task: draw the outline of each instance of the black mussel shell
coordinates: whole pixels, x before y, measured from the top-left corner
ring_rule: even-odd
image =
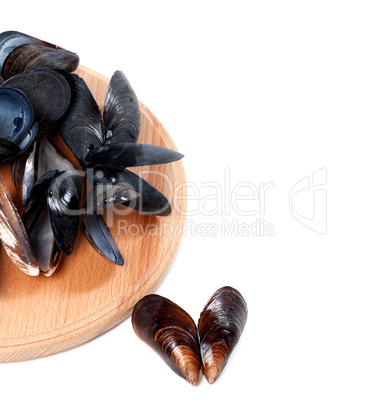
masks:
[[[169,200],[159,191],[144,179],[128,170],[114,168],[107,171],[112,171],[113,176],[118,178],[119,181],[124,181],[130,184],[134,189],[134,190],[140,194],[139,198],[138,198],[122,203],[126,206],[139,211],[145,214],[160,216],[168,216],[171,212],[171,206]]]
[[[0,90],[0,163],[4,163],[19,156],[29,147],[36,137],[37,131],[37,126],[34,122],[34,114],[32,106],[27,97],[20,91],[16,89],[3,87],[1,85]]]
[[[84,225],[84,231],[87,238],[90,243],[99,254],[108,259],[114,263],[121,266],[124,265],[124,261],[105,222],[102,214],[83,214],[82,218]]]
[[[86,155],[85,160],[89,163],[95,165],[103,165],[115,167],[132,167],[152,165],[162,164],[174,162],[183,158],[182,154],[164,147],[147,144],[119,142],[118,143],[101,146],[92,150]]]
[[[37,276],[40,270],[31,248],[25,228],[20,218],[1,176],[0,177],[0,208],[1,212],[0,217],[0,239],[8,255],[14,264],[22,271],[31,276]]]
[[[17,74],[25,70],[29,63],[38,63],[38,67],[51,67],[51,64],[57,65],[59,61],[59,65],[56,68],[66,69],[70,72],[74,70],[79,64],[79,57],[75,54],[62,48],[50,43],[17,31],[7,31],[0,34],[0,70],[2,71],[7,58],[10,57],[15,58],[12,54],[15,50],[22,59],[18,62],[23,69],[19,71],[15,70],[16,75]],[[29,52],[31,51],[24,48],[22,53],[18,52],[20,47],[25,47],[25,45],[40,48],[39,55],[35,55],[35,51],[27,57],[21,54],[25,51]],[[44,50],[47,54],[47,56],[42,55]]]
[[[86,177],[89,182],[93,184],[93,187],[88,191],[86,205],[86,213],[91,213],[113,206],[134,200],[139,197],[139,193],[135,191],[134,186],[127,181],[120,179],[120,174],[114,174],[113,170],[106,167],[94,167],[86,170]]]
[[[2,70],[2,75],[4,79],[6,79],[26,71],[30,71],[41,68],[60,69],[68,72],[72,72],[78,67],[79,61],[79,57],[75,54],[59,48],[50,48],[43,45],[35,44],[26,44],[20,46],[11,52],[4,62]]]
[[[70,86],[64,76],[51,69],[41,69],[22,73],[12,77],[4,82],[0,88],[13,88],[18,89],[24,93],[29,100],[33,108],[34,114],[34,121],[38,124],[39,128],[55,122],[62,117],[69,107],[71,99],[71,91]]]
[[[92,149],[101,146],[103,143],[101,115],[97,104],[84,80],[75,74],[72,74],[72,78],[75,88],[72,99],[70,108],[64,117],[60,121],[59,127],[62,137],[78,161],[83,167],[87,166],[85,159],[86,154]]]
[[[198,326],[200,346],[203,365],[203,371],[206,378],[209,383],[213,383],[218,377],[225,366],[234,348],[239,340],[246,323],[248,311],[246,302],[240,293],[235,289],[231,287],[224,287],[215,292],[204,308],[199,319]]]
[[[190,315],[177,305],[171,301],[158,295],[148,295],[141,299],[135,306],[132,315],[132,323],[134,330],[138,337],[158,353],[169,366],[174,371],[193,385],[197,384],[199,378],[201,367],[201,361],[198,342],[196,325]]]
[[[49,215],[54,235],[55,241],[64,254],[68,255],[72,253],[75,241],[77,236],[79,225],[79,217],[80,213],[79,209],[80,205],[80,197],[75,180],[68,172],[61,172],[53,179],[49,188],[47,200]]]
[[[138,139],[141,122],[141,118],[140,109],[137,97],[125,75],[122,71],[116,71],[111,78],[106,97],[104,107],[104,133],[106,144],[112,143],[123,142],[135,143]]]
[[[126,206],[146,214],[161,216],[168,216],[171,212],[171,208],[170,203],[166,197],[150,184],[139,176],[127,170],[120,168],[102,166],[88,169],[86,176],[88,181],[94,184],[94,189],[89,194],[90,203],[87,201],[88,212],[104,207],[121,203]],[[122,197],[130,196],[130,200],[124,201]],[[116,194],[118,198],[113,198]]]

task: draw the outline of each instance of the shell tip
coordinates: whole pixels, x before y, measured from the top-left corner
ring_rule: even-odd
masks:
[[[216,375],[205,375],[206,379],[209,384],[213,384],[216,380],[218,376]]]
[[[196,386],[199,380],[199,373],[195,371],[193,371],[189,373],[188,374],[186,378],[186,379],[192,386]]]
[[[206,379],[209,384],[213,384],[218,378],[222,370],[223,366],[222,367],[220,371],[220,368],[214,365],[205,365],[205,366],[203,369],[204,375]]]

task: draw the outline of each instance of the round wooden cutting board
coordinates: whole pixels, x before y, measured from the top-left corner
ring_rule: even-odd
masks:
[[[125,207],[117,207],[106,212],[106,221],[125,261],[123,266],[115,265],[98,254],[86,239],[81,227],[72,256],[64,256],[58,270],[50,277],[43,276],[31,277],[20,271],[10,260],[1,246],[0,253],[0,361],[20,361],[57,353],[80,345],[102,334],[128,318],[136,302],[145,295],[154,291],[162,278],[167,272],[181,238],[186,207],[186,181],[182,161],[169,164],[131,169],[161,191],[171,201],[172,213],[167,218],[144,215]],[[164,128],[157,119],[144,105],[140,103],[142,118],[139,142],[159,145],[176,150],[176,146]],[[85,80],[102,110],[108,86],[109,79],[85,67],[80,67],[76,72]],[[9,163],[0,167],[0,172],[15,203],[19,208],[20,200],[11,180]],[[51,139],[70,160],[75,161],[57,133]]]

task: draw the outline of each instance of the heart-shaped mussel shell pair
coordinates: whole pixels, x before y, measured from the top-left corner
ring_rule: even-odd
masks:
[[[247,305],[241,294],[235,289],[231,287],[224,287],[215,292],[203,309],[198,322],[198,328],[188,313],[176,304],[166,298],[155,294],[146,296],[135,305],[132,315],[132,324],[137,336],[155,350],[174,371],[194,386],[198,383],[201,368],[209,384],[213,383],[219,376],[226,364],[232,351],[238,342],[247,320]]]

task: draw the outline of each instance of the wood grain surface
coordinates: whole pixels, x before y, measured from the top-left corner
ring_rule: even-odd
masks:
[[[80,229],[73,255],[64,257],[57,271],[49,278],[42,275],[30,277],[13,265],[1,246],[0,253],[0,362],[25,360],[57,353],[82,344],[104,333],[129,317],[136,302],[145,295],[154,291],[168,270],[181,238],[186,207],[186,181],[182,161],[169,164],[131,169],[164,193],[172,204],[172,214],[167,217],[147,216],[125,207],[119,207],[107,211],[106,220],[125,261],[124,266],[117,266],[99,255],[91,246]],[[159,121],[144,105],[140,103],[142,115],[141,132],[138,142],[160,145],[176,150],[174,142]],[[81,65],[77,72],[87,83],[102,110],[109,79]],[[20,207],[20,196],[16,192],[10,177],[10,164],[0,166],[0,172],[16,205]],[[72,156],[58,134],[53,134],[52,139],[73,162]]]

